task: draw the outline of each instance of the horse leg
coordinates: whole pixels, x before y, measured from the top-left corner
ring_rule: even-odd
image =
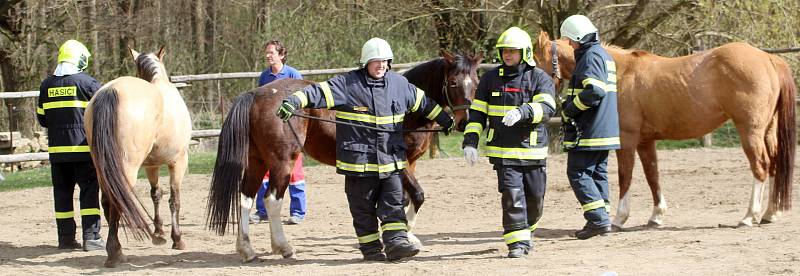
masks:
[[[768,156],[763,138],[764,129],[749,129],[748,126],[741,126],[734,121],[739,131],[743,148],[745,153],[748,158],[754,178],[754,180],[749,207],[743,219],[739,222],[739,226],[751,226],[755,223],[759,223],[761,216],[761,202],[766,186],[766,182],[768,174]]]
[[[241,190],[240,201],[239,230],[237,234],[237,238],[236,249],[238,254],[243,258],[243,262],[251,262],[257,260],[256,254],[251,244],[249,233],[249,215],[254,203],[254,197],[257,193],[266,172],[266,166],[261,160],[251,156],[248,161],[248,167],[245,171],[244,179],[241,184],[237,183],[232,185],[242,185]],[[250,151],[251,155],[256,151],[251,145]]]
[[[188,166],[188,152],[183,150],[183,153],[172,163],[168,165],[170,173],[170,202],[169,200],[171,216],[171,238],[173,242],[172,249],[181,250],[185,249],[185,244],[181,238],[182,236],[180,228],[180,188]]]
[[[112,268],[117,267],[119,263],[127,262],[127,258],[122,252],[118,234],[120,217],[118,212],[110,203],[107,197],[103,195],[101,201],[106,219],[109,225],[108,238],[106,245],[107,259],[104,264],[105,267]]]
[[[774,116],[767,129],[765,136],[765,144],[767,152],[769,156],[770,163],[769,170],[769,181],[770,193],[772,194],[776,193],[776,187],[775,176],[777,172],[778,158],[778,136],[777,132],[778,124],[778,116]],[[766,224],[776,222],[782,214],[780,210],[774,196],[767,196],[768,205],[767,209],[759,223]]]
[[[152,241],[153,245],[162,245],[166,243],[166,241],[164,238],[163,224],[162,220],[160,216],[159,207],[160,201],[162,197],[162,190],[158,184],[159,172],[159,166],[153,166],[151,167],[146,167],[145,172],[151,187],[150,194],[154,207],[154,215],[153,219],[154,227],[154,235]]]
[[[404,191],[409,199],[409,205],[406,212],[406,217],[408,230],[407,232],[408,240],[422,249],[423,246],[421,242],[411,231],[415,226],[418,212],[425,200],[423,189],[414,176],[415,167],[415,163],[411,163],[401,174],[401,177]]]
[[[616,214],[612,222],[612,228],[616,231],[620,231],[630,215],[629,191],[632,179],[632,173],[635,163],[635,149],[623,149],[616,150],[617,155],[619,180],[619,188],[620,186],[618,205]]]
[[[663,216],[667,208],[667,203],[660,188],[658,167],[657,162],[656,140],[652,140],[650,141],[642,141],[637,148],[637,151],[642,164],[646,180],[650,188],[653,199],[653,207],[652,214],[647,224],[650,227],[658,227],[662,225],[663,221]]]
[[[267,193],[267,198],[265,203],[269,219],[271,244],[273,254],[280,254],[284,258],[289,258],[293,256],[294,250],[286,238],[283,229],[281,213],[282,201],[289,184],[293,165],[293,159],[288,159],[292,161],[278,162],[270,167],[270,184]]]

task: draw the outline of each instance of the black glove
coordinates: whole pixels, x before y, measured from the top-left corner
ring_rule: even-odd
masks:
[[[450,132],[454,129],[455,125],[453,120],[451,119],[450,119],[443,125],[441,125],[442,129],[442,130],[446,136],[450,134]]]
[[[291,117],[292,116],[295,109],[295,108],[292,104],[287,101],[284,101],[281,105],[277,111],[276,115],[284,121],[288,121]]]

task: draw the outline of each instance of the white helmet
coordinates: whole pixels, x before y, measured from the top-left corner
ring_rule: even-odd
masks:
[[[526,62],[531,66],[535,66],[535,62],[533,56],[532,42],[528,33],[517,27],[511,27],[501,34],[495,46],[497,50],[498,59],[502,60],[502,55],[500,50],[501,48],[522,49],[522,60]]]
[[[562,37],[566,37],[573,41],[580,42],[588,35],[597,32],[598,30],[590,20],[590,19],[583,15],[572,15],[565,19],[560,28],[560,32]]]
[[[393,53],[389,44],[384,40],[380,38],[374,37],[364,43],[362,47],[360,63],[363,68],[367,63],[372,60],[393,60]]]

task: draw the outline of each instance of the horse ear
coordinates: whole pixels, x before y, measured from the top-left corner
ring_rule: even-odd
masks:
[[[473,63],[475,64],[479,64],[483,61],[484,57],[484,51],[479,51],[473,58]]]
[[[161,46],[157,54],[157,56],[159,59],[159,60],[163,61],[164,52],[165,48],[164,46]]]
[[[140,53],[133,49],[129,47],[128,46],[129,52],[134,61],[136,61],[136,60],[140,54]]]
[[[545,47],[543,46],[548,44],[546,43],[551,40],[550,39],[548,33],[544,31],[540,31],[537,40],[540,47]]]
[[[447,62],[448,63],[452,63],[454,59],[453,55],[448,50],[442,49],[440,51],[440,56],[442,56]]]

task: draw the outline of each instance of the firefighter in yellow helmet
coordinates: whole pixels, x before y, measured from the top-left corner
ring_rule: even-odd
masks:
[[[560,29],[562,37],[568,38],[574,51],[576,63],[568,88],[567,96],[562,106],[562,116],[565,126],[563,147],[568,151],[567,174],[570,184],[583,210],[583,215],[587,222],[575,235],[579,239],[586,239],[599,235],[603,235],[611,231],[611,223],[608,214],[610,210],[607,166],[609,150],[620,149],[619,126],[617,109],[616,76],[616,67],[613,59],[600,44],[598,30],[585,15],[573,15],[564,20]]]
[[[546,188],[546,159],[548,151],[548,134],[545,124],[555,112],[554,85],[551,78],[542,70],[535,66],[531,39],[528,33],[517,27],[511,27],[500,35],[496,45],[498,56],[502,61],[501,65],[485,73],[479,83],[474,100],[470,108],[469,120],[464,133],[463,148],[466,159],[471,166],[477,162],[477,150],[480,134],[486,129],[487,136],[484,151],[497,174],[498,184],[503,212],[502,225],[504,230],[503,237],[509,250],[508,258],[517,258],[528,254],[532,247],[531,238],[543,213],[543,201]]]
[[[41,82],[37,108],[37,118],[39,123],[47,129],[49,159],[51,163],[51,177],[53,184],[55,214],[58,236],[58,249],[66,249],[101,250],[105,249],[105,244],[100,235],[101,223],[100,219],[99,188],[83,125],[83,114],[86,106],[94,94],[101,86],[97,80],[83,72],[87,67],[91,54],[83,44],[75,40],[67,40],[59,49],[57,66],[53,74]],[[80,211],[83,245],[76,240],[76,224],[74,219],[73,196],[76,182],[80,188]]]

